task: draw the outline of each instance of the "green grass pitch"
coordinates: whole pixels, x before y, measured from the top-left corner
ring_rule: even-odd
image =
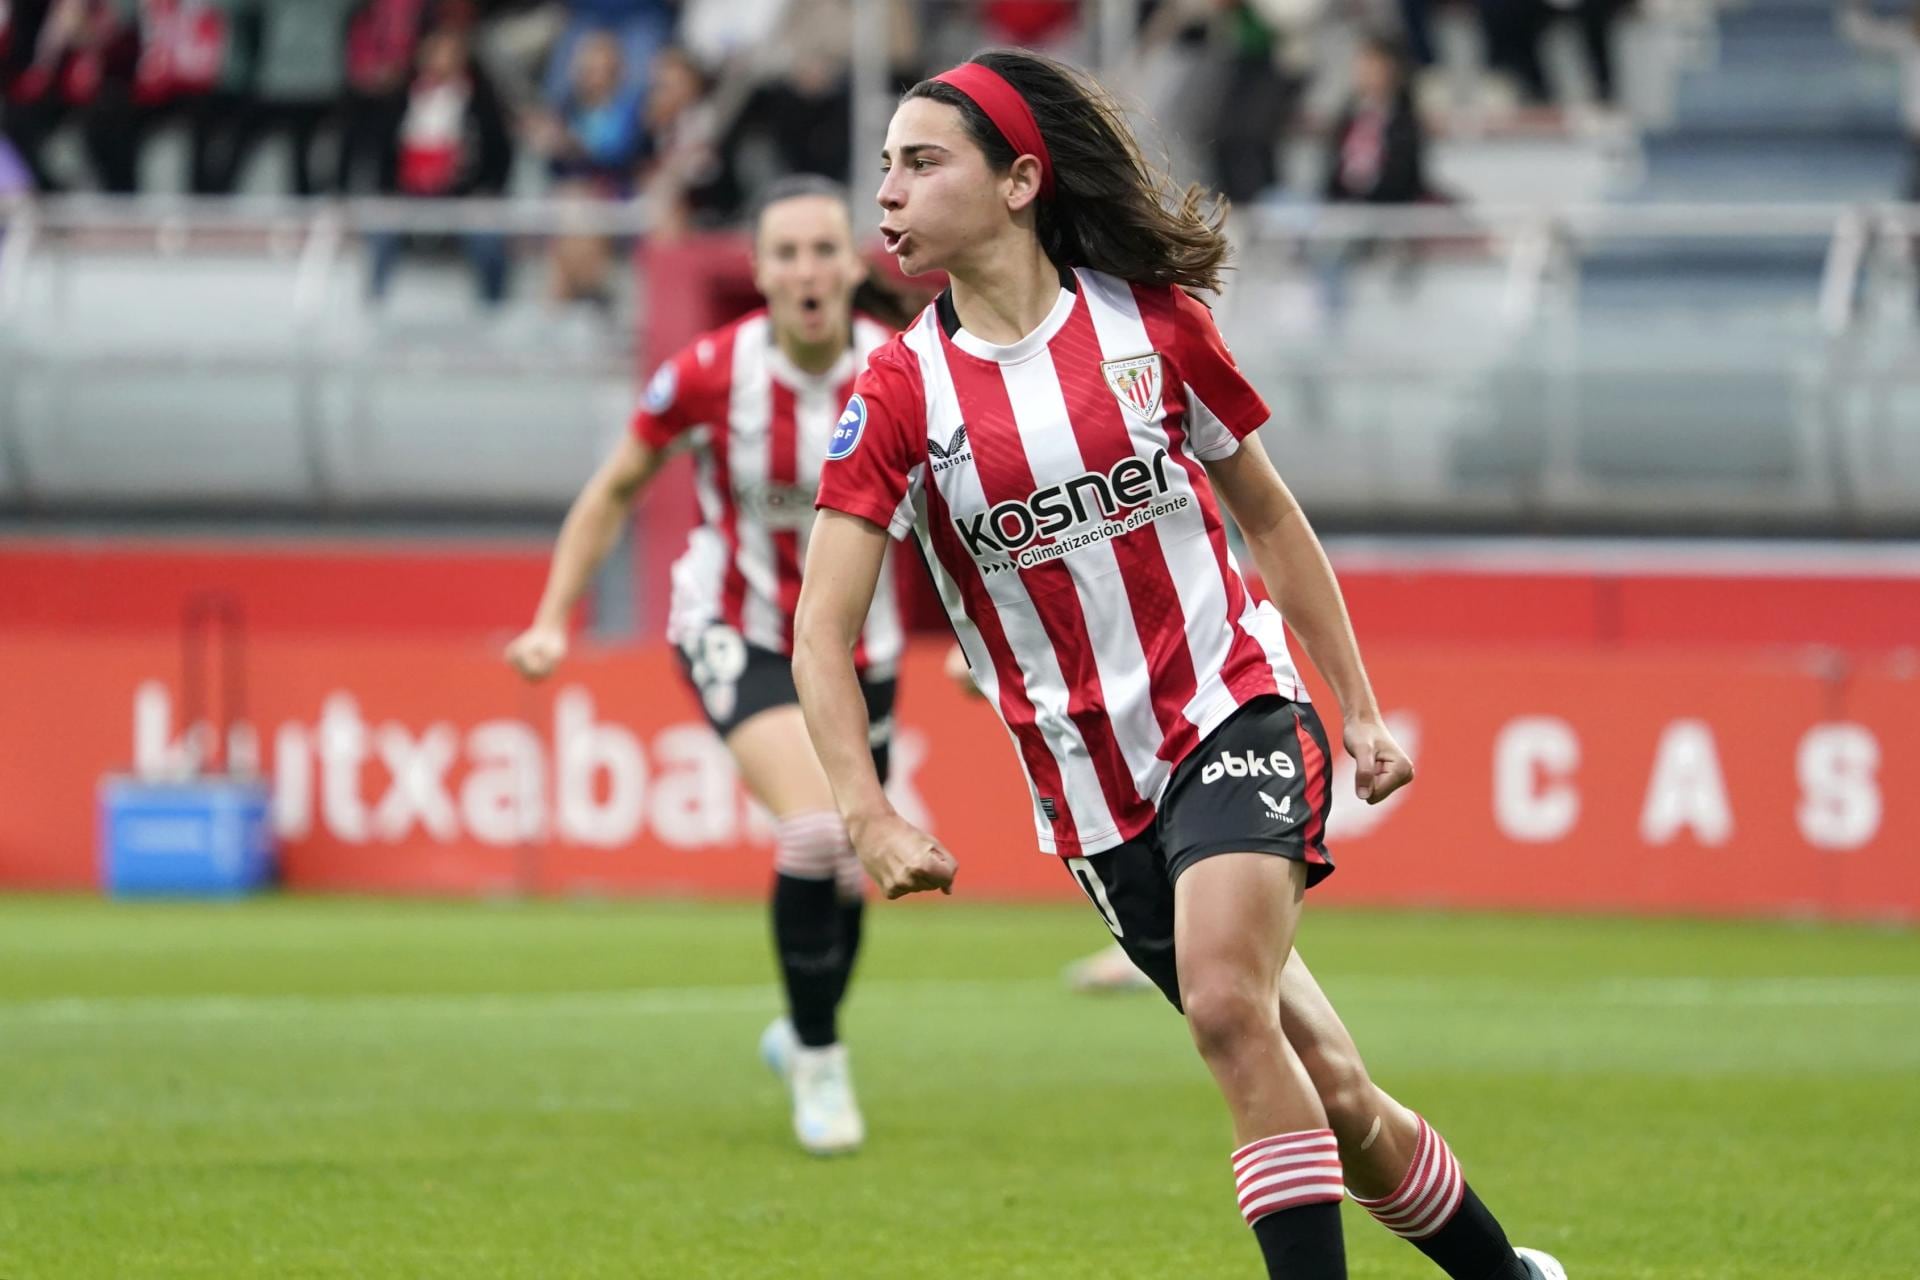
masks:
[[[663,1277],[981,1278],[1254,1277],[1259,1261],[1232,1203],[1225,1116],[1177,1018],[1154,996],[1086,998],[1062,990],[1057,969],[1105,937],[1084,907],[991,908],[952,902],[877,908],[846,1028],[871,1135],[865,1153],[833,1162],[808,1160],[791,1145],[782,1094],[755,1058],[756,1035],[776,1008],[763,915],[756,907],[597,903],[453,904],[283,898],[235,905],[115,905],[75,899],[0,899],[0,1277]],[[1577,1280],[1864,1280],[1920,1276],[1920,938],[1908,933],[1816,927],[1310,911],[1301,945],[1385,1084],[1435,1120],[1515,1239],[1557,1252]],[[1348,1206],[1351,1274],[1365,1279],[1439,1274]]]

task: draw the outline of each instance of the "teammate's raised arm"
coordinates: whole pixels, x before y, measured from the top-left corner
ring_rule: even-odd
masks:
[[[888,539],[885,529],[862,518],[833,510],[820,511],[814,528],[795,623],[793,674],[816,753],[827,774],[853,846],[872,879],[890,899],[935,888],[949,894],[958,865],[939,843],[901,818],[888,802],[867,747],[869,723],[852,656],[883,566]]]
[[[568,618],[587,586],[615,544],[632,503],[659,469],[665,453],[628,432],[583,488],[571,506],[556,543],[548,578],[531,625],[508,645],[504,658],[525,677],[534,681],[547,677],[565,657],[568,645]]]

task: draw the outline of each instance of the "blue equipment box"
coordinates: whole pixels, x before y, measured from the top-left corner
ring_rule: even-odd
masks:
[[[167,783],[113,775],[102,780],[99,790],[101,882],[111,896],[234,896],[265,889],[274,881],[277,859],[266,784],[258,780],[217,777]]]

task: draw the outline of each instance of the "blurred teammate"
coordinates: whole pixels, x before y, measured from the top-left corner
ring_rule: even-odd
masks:
[[[889,897],[951,886],[958,867],[951,853],[890,809],[865,751],[866,717],[852,658],[889,539],[917,532],[977,681],[1005,720],[1028,775],[1041,848],[1060,857],[1131,957],[1183,1013],[1234,1119],[1237,1198],[1273,1276],[1317,1280],[1346,1275],[1339,1211],[1343,1189],[1457,1280],[1524,1280],[1565,1275],[1548,1256],[1514,1251],[1435,1130],[1373,1083],[1340,1020],[1291,946],[1306,889],[1333,870],[1322,840],[1330,797],[1330,749],[1289,657],[1279,612],[1253,602],[1226,543],[1218,502],[1234,516],[1276,601],[1338,697],[1361,798],[1376,803],[1412,778],[1412,767],[1383,724],[1333,575],[1318,541],[1254,435],[1269,411],[1228,355],[1207,309],[1186,290],[1216,288],[1228,249],[1197,188],[1180,193],[1145,163],[1118,110],[1099,87],[1043,57],[998,50],[912,88],[891,121],[879,194],[884,239],[909,274],[944,268],[952,284],[903,334],[874,354],[833,437],[799,614],[794,667],[811,732],[862,862]]]
[[[723,738],[748,788],[777,822],[771,920],[789,1011],[762,1036],[762,1054],[791,1084],[796,1135],[807,1150],[823,1155],[857,1148],[865,1136],[836,1022],[863,932],[863,876],[806,733],[790,670],[793,624],[820,467],[837,416],[867,355],[893,332],[855,305],[883,312],[894,303],[872,284],[856,251],[844,191],[824,179],[799,176],[772,186],[754,223],[754,279],[768,306],[697,339],[654,373],[629,432],[575,500],[559,536],[550,575],[532,626],[509,645],[505,658],[530,680],[548,676],[567,653],[569,614],[615,541],[632,504],[677,441],[689,438],[698,450],[697,489],[702,519],[674,567],[668,636],[712,726]],[[858,689],[871,724],[870,770],[886,773],[901,630],[890,586],[883,584],[860,633]]]

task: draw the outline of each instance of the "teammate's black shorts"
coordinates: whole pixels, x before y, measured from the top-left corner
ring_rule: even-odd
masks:
[[[747,720],[765,710],[799,703],[789,656],[747,642],[736,629],[716,623],[676,650],[681,669],[698,697],[709,723],[723,739]],[[883,784],[888,777],[897,681],[893,678],[875,679],[863,675],[861,682],[870,724],[870,741],[875,767]]]
[[[1177,1009],[1181,1006],[1174,946],[1174,883],[1188,867],[1216,853],[1266,852],[1307,864],[1307,885],[1315,885],[1334,870],[1323,841],[1331,802],[1331,755],[1323,726],[1311,706],[1268,695],[1247,703],[1190,752],[1172,773],[1153,825],[1130,841],[1094,855],[1062,859],[1136,966],[1149,976]]]

